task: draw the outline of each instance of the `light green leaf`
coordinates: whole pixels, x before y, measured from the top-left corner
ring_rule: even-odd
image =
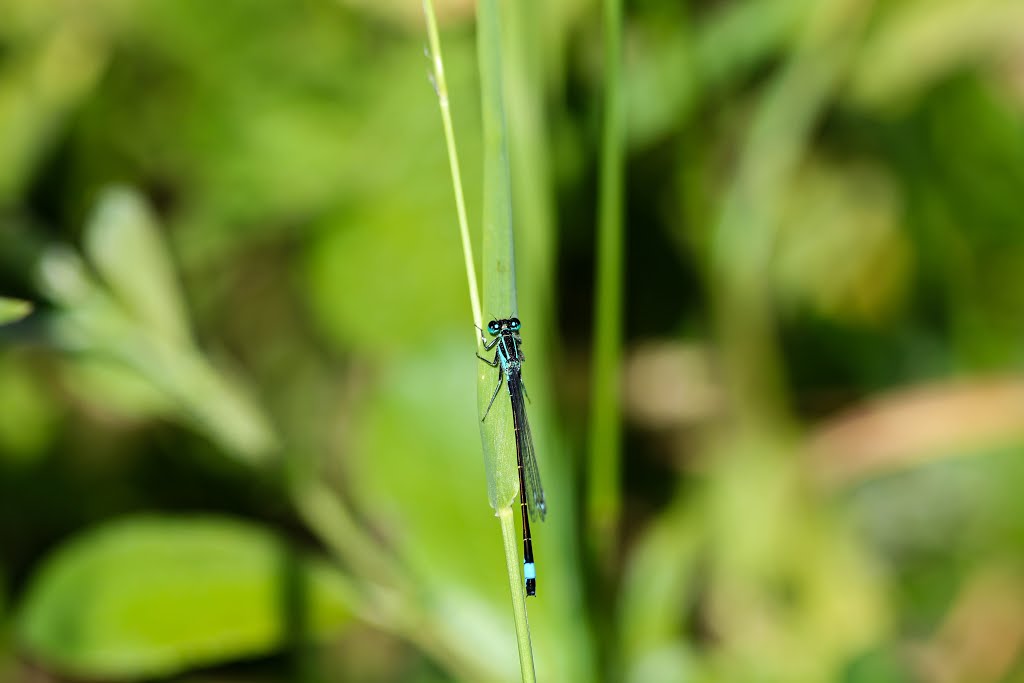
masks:
[[[0,203],[8,204],[18,198],[53,148],[64,121],[93,91],[103,73],[109,54],[109,43],[101,31],[96,31],[98,15],[92,12],[77,16],[60,9],[59,3],[19,3],[30,7],[42,22],[29,21],[18,27],[18,3],[4,2],[2,6],[5,32],[13,30],[17,36],[5,35],[5,47],[3,77],[0,81],[0,161]],[[19,30],[42,23],[38,32],[31,29],[23,33]]]
[[[699,551],[704,539],[698,522],[699,516],[685,497],[681,495],[638,539],[630,555],[623,579],[622,595],[618,620],[627,680],[674,680],[665,671],[681,671],[694,668],[681,636],[686,615],[678,607],[692,599],[693,577],[698,568]]]
[[[1024,6],[1017,0],[980,0],[973,2],[919,0],[898,5],[888,20],[880,24],[868,39],[857,60],[851,80],[850,94],[857,103],[865,106],[882,108],[903,105],[938,81],[966,65],[987,61],[998,63],[1020,42],[1020,28],[1024,23]]]
[[[99,355],[82,354],[71,357],[62,366],[63,386],[83,404],[92,404],[93,409],[109,415],[114,419],[133,419],[138,420],[170,415],[176,407],[170,396],[134,369]]]
[[[13,299],[0,297],[0,324],[12,322],[25,317],[32,311],[32,306],[29,302]]]
[[[841,320],[879,322],[898,309],[907,288],[912,269],[910,245],[900,223],[901,207],[897,187],[884,168],[863,163],[846,162],[841,166],[810,157],[794,176],[781,227],[777,237],[772,267],[774,283],[782,300],[788,304],[806,306],[819,315]]]
[[[155,220],[142,198],[133,190],[122,187],[111,187],[104,192],[85,232],[85,251],[106,283],[117,298],[144,326],[172,341],[184,341],[189,337],[183,300],[170,257]]]
[[[183,316],[166,316],[146,310],[144,286],[132,293],[131,277],[110,255],[134,241],[131,236],[119,246],[106,244],[119,230],[131,235],[135,229],[116,226],[122,219],[101,214],[146,212],[141,206],[129,207],[138,200],[126,194],[118,198],[108,195],[103,201],[89,230],[93,232],[90,247],[95,259],[112,259],[106,271],[109,281],[124,278],[111,292],[96,283],[79,257],[64,247],[46,251],[39,265],[39,287],[62,309],[50,318],[51,332],[61,348],[103,356],[133,373],[159,393],[134,391],[133,400],[144,399],[135,406],[145,412],[173,406],[182,418],[220,444],[230,454],[250,463],[263,461],[280,447],[272,427],[241,379],[214,364],[188,339]],[[153,290],[159,299],[161,291],[173,301],[179,300],[166,263],[167,271],[167,282]],[[155,234],[139,238],[139,244],[156,239]],[[155,245],[152,253],[160,253],[163,247]],[[125,297],[136,297],[128,306]],[[174,331],[176,319],[182,327]]]
[[[209,517],[133,517],[86,533],[56,552],[37,575],[15,620],[19,644],[48,668],[89,679],[118,680],[162,676],[243,657],[261,656],[280,648],[295,631],[295,614],[302,614],[301,631],[316,637],[334,633],[349,620],[349,588],[344,578],[323,562],[297,556],[267,530],[238,520]],[[303,594],[306,600],[294,607],[287,598]]]

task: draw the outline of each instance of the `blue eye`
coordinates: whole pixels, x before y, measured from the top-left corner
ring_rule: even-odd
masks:
[[[509,326],[511,330],[516,331],[520,329],[521,325],[519,319],[515,318],[511,318],[509,322]]]
[[[499,330],[499,326],[497,321],[492,320],[488,324],[488,331],[492,336],[498,334]]]

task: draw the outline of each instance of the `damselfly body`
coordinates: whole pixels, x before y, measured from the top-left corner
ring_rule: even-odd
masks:
[[[521,350],[520,321],[516,318],[494,319],[488,323],[487,331],[494,338],[489,341],[481,337],[485,351],[496,347],[494,359],[490,360],[477,354],[481,360],[498,369],[498,383],[482,419],[485,420],[496,398],[504,380],[507,386],[511,404],[517,455],[523,533],[524,575],[527,595],[536,595],[536,571],[533,554],[530,521],[543,521],[546,513],[546,506],[524,401],[525,391],[521,371],[525,359]]]

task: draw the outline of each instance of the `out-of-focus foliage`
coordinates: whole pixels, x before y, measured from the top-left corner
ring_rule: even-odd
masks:
[[[7,323],[23,318],[31,312],[31,303],[15,299],[5,298],[0,298],[0,322]]]
[[[591,558],[579,493],[588,474],[585,430],[601,67],[599,2],[503,2],[519,292],[532,422],[549,504],[548,521],[534,529],[539,597],[528,602],[539,680],[731,683],[1011,683],[1024,677],[1024,352],[1024,6],[1017,0],[748,0],[627,3],[624,30],[628,138],[622,458],[625,512],[613,561]],[[416,1],[0,0],[0,540],[0,678],[207,681],[513,681],[519,676],[507,586],[480,454],[471,322],[440,120]],[[471,1],[438,2],[453,113],[474,229],[481,209],[479,100]]]
[[[164,676],[213,662],[260,653],[283,646],[298,619],[305,619],[312,634],[331,633],[347,621],[348,587],[331,566],[295,556],[266,531],[238,521],[211,518],[179,519],[142,518],[124,520],[86,534],[62,550],[28,590],[19,620],[19,638],[30,653],[65,670],[107,678]]]

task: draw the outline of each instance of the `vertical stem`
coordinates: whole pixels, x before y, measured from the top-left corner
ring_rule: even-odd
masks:
[[[485,310],[491,315],[518,316],[516,291],[510,172],[502,77],[502,35],[498,0],[480,0],[478,7],[478,27],[477,42],[481,87],[484,146],[484,181],[483,266]],[[509,438],[514,429],[508,402],[501,401],[480,425],[488,478],[489,496],[499,518],[513,606],[513,610],[523,683],[534,683],[535,677],[532,647],[526,613],[524,584],[512,506],[516,493],[520,494],[517,463],[513,440]],[[478,405],[484,415],[497,375],[482,362],[478,378]]]
[[[556,63],[561,51],[551,41],[565,32],[558,28],[559,5],[545,0],[507,0],[502,4],[503,58],[508,121],[518,264],[528,276],[517,282],[522,309],[529,360],[526,378],[532,400],[530,420],[551,513],[543,526],[535,527],[542,586],[559,586],[558,592],[544,591],[538,601],[555,609],[545,610],[545,625],[552,632],[560,632],[558,669],[544,671],[542,677],[552,680],[597,681],[590,630],[579,626],[590,618],[580,582],[582,554],[586,549],[588,534],[581,534],[575,478],[551,411],[552,346],[557,332],[554,318],[556,215],[550,156],[552,147],[546,108],[551,86],[561,72]]]
[[[507,129],[505,117],[502,72],[502,39],[498,0],[479,0],[477,46],[481,85],[481,109],[484,144],[483,253],[484,285],[484,305],[488,315],[512,316],[518,314],[515,280],[515,266],[512,221],[512,208]]]
[[[604,116],[601,159],[597,256],[597,283],[595,295],[595,340],[593,378],[593,393],[590,430],[591,468],[588,493],[589,530],[592,550],[600,563],[609,562],[616,545],[616,528],[621,506],[620,479],[620,457],[619,376],[622,340],[623,198],[623,106],[621,90],[621,0],[604,0],[605,42],[605,67]]]
[[[498,515],[501,526],[502,536],[510,587],[523,683],[535,683],[536,678],[526,605],[524,582],[519,555],[519,544],[520,538],[516,531],[514,516],[511,507],[501,508]]]
[[[468,281],[472,312],[475,326],[479,330],[483,325],[480,302],[462,183],[451,113],[436,16],[433,6],[432,0],[422,0],[427,24],[428,38],[433,69],[432,80],[439,101],[450,166],[466,272]]]
[[[514,246],[512,224],[510,174],[502,79],[502,42],[498,0],[479,0],[477,49],[481,83],[481,104],[484,144],[483,250],[482,272],[483,276],[484,311],[491,316],[508,317],[518,315],[515,275]],[[512,441],[508,436],[514,433],[510,408],[507,401],[498,401],[480,426],[488,484],[489,503],[496,511],[511,504],[518,492],[517,460]],[[479,415],[484,416],[499,375],[489,366],[478,362],[478,380],[477,387]]]

